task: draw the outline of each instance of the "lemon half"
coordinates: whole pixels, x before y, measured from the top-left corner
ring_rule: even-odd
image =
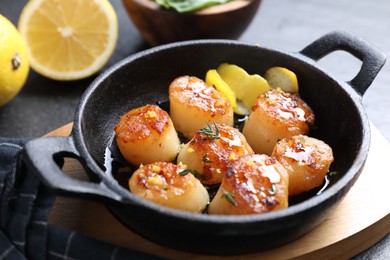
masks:
[[[118,35],[118,23],[115,11],[108,0],[29,0],[23,9],[19,19],[18,28],[27,45],[31,67],[40,74],[49,78],[57,80],[73,80],[85,78],[97,72],[104,66],[111,56],[116,46]]]
[[[26,45],[14,25],[4,16],[0,15],[0,91],[0,106],[1,106],[8,102],[16,96],[24,85],[29,72],[29,64]]]

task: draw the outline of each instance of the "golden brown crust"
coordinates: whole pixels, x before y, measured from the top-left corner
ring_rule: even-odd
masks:
[[[235,214],[244,214],[263,213],[278,209],[287,207],[288,201],[288,176],[286,171],[278,161],[271,157],[264,155],[255,154],[241,157],[232,163],[230,170],[223,179],[221,186],[225,191],[231,193],[236,205],[230,204],[231,211]]]
[[[276,89],[265,92],[259,96],[255,105],[253,106],[252,111],[256,110],[261,111],[266,116],[273,119],[275,125],[279,125],[283,124],[291,132],[296,128],[302,133],[309,133],[309,127],[306,121],[311,122],[309,123],[314,124],[315,116],[311,108],[301,98],[299,94],[293,94],[289,93]]]
[[[209,86],[202,80],[196,77],[190,76],[182,76],[177,78],[170,84],[169,89],[169,97],[176,101],[180,103],[185,104],[189,107],[196,108],[202,111],[210,113],[212,117],[218,115],[222,115],[226,114],[231,106],[229,101],[215,89],[213,87]]]
[[[155,136],[157,138],[160,134],[164,132],[166,128],[170,126],[170,118],[167,112],[155,105],[147,105],[131,110],[121,117],[119,121],[114,130],[115,130],[116,136],[126,143],[129,142],[136,142],[140,140]]]
[[[320,140],[303,135],[297,135],[290,138],[286,138],[279,141],[275,147],[272,156],[276,158],[287,170],[290,176],[290,184],[289,190],[291,195],[295,195],[317,187],[321,185],[325,176],[329,170],[329,168],[334,159],[332,149],[327,144]]]
[[[182,176],[179,174],[186,169],[178,165],[167,162],[155,162],[141,167],[134,173],[135,178],[134,183],[136,183],[136,187],[139,189],[143,189],[151,191],[154,193],[162,194],[165,193],[171,193],[177,195],[183,194],[187,190],[192,187],[191,181],[193,178],[190,173]]]
[[[214,132],[218,129],[219,135],[218,139],[208,140],[209,136],[199,131],[194,136],[189,145],[190,149],[194,149],[197,153],[202,155],[202,162],[203,168],[201,182],[207,184],[219,183],[222,178],[222,172],[226,171],[226,168],[229,163],[241,156],[255,153],[246,141],[244,135],[235,128],[221,124],[210,125]]]

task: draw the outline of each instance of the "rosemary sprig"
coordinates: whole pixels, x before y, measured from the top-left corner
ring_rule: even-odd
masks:
[[[310,131],[311,130],[316,130],[317,128],[318,127],[307,120],[305,120],[305,122],[308,126]]]
[[[209,163],[213,163],[213,162],[207,155],[207,154],[203,156],[202,161],[203,162]]]
[[[237,206],[238,204],[234,199],[234,194],[233,194],[229,192],[224,189],[222,189],[223,193],[223,197],[231,204],[234,206]]]
[[[207,122],[207,126],[206,126],[201,129],[200,130],[201,133],[206,135],[208,137],[203,138],[203,140],[212,140],[219,139],[220,137],[220,133],[218,128],[215,122],[213,123],[214,127],[214,130],[210,122]]]
[[[203,175],[195,170],[190,169],[186,169],[184,170],[180,172],[179,171],[179,176],[185,176],[189,173],[193,174],[194,176],[195,177],[199,179],[202,179],[203,177]]]

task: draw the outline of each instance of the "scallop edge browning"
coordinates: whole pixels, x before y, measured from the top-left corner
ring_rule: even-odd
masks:
[[[150,164],[140,166],[133,174],[129,180],[129,188],[131,192],[140,197],[148,200],[171,208],[196,213],[201,213],[205,209],[209,202],[209,195],[206,189],[195,176],[187,171],[185,166],[181,164],[177,165],[170,162],[155,162]]]
[[[326,175],[329,171],[330,166],[334,159],[331,147],[321,140],[304,135],[297,135],[289,138],[282,139],[276,144],[272,154],[284,167],[287,171],[289,175],[289,191],[290,195],[296,195],[313,189],[321,186]]]
[[[252,214],[257,214],[282,209],[288,207],[288,184],[289,180],[287,171],[275,158],[265,155],[254,154],[252,155],[243,156],[231,163],[230,167],[225,174],[221,184],[215,196],[208,207],[208,214],[227,214],[231,215]]]
[[[122,154],[127,161],[136,166],[157,161],[173,161],[176,157],[180,148],[180,141],[172,121],[168,113],[156,105],[145,105],[131,110],[121,117],[115,128],[116,140],[118,146]]]
[[[252,107],[252,111],[244,124],[242,132],[253,149],[257,153],[270,155],[274,147],[278,140],[298,134],[308,134],[310,129],[309,124],[314,126],[315,118],[314,113],[308,104],[301,98],[299,94],[291,94],[278,89],[273,89],[260,95],[257,99],[256,104]]]
[[[173,80],[169,87],[170,115],[177,130],[183,134],[186,138],[191,139],[198,130],[205,126],[208,121],[225,124],[233,126],[234,118],[233,107],[227,98],[216,90],[213,86],[209,86],[202,80],[193,76],[182,76]]]
[[[245,138],[239,130],[230,126],[222,124],[212,124],[208,123],[208,126],[199,130],[190,141],[183,146],[178,155],[177,162],[186,164],[188,168],[192,169],[200,174],[200,179],[203,184],[217,184],[222,181],[223,173],[231,162],[242,156],[252,154],[254,153],[250,145],[246,142]]]

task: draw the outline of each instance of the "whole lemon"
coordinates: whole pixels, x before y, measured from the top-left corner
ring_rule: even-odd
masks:
[[[16,96],[25,84],[29,71],[29,63],[26,45],[15,26],[4,16],[0,15],[0,106],[1,106],[8,102]]]

